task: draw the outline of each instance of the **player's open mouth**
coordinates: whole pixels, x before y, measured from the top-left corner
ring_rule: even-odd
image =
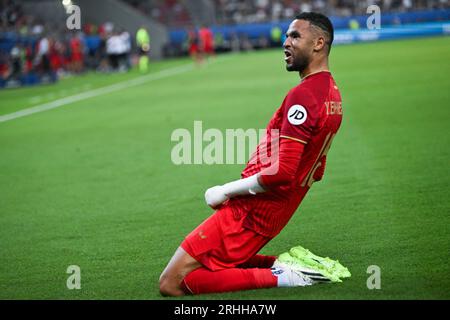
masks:
[[[290,52],[286,50],[284,51],[285,55],[285,59],[284,59],[287,63],[292,57],[292,56],[291,52]]]

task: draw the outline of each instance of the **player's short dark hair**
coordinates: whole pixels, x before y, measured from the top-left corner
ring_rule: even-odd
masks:
[[[301,20],[309,21],[311,25],[313,25],[321,29],[326,35],[328,39],[326,39],[328,47],[328,52],[330,51],[332,43],[334,39],[334,29],[332,24],[329,18],[326,16],[320,13],[312,12],[302,12],[296,16],[296,19]]]

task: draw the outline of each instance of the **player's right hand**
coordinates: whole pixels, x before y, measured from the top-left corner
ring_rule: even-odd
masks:
[[[226,195],[223,186],[215,186],[206,190],[205,195],[205,200],[208,206],[209,206],[214,209],[215,209],[221,204],[227,200],[229,199]]]

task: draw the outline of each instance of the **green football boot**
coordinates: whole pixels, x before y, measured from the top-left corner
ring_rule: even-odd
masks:
[[[279,255],[274,264],[274,268],[286,266],[297,272],[299,272],[310,279],[312,283],[311,284],[317,283],[332,282],[342,282],[337,275],[330,272],[321,264],[317,264],[307,263],[304,259],[300,259],[291,255],[288,251],[284,253]]]
[[[314,254],[310,251],[300,246],[296,246],[289,250],[290,255],[296,258],[304,263],[305,265],[318,270],[324,270],[328,274],[332,274],[334,279],[336,276],[340,279],[352,277],[349,270],[341,264],[340,264],[338,260],[333,260],[328,257],[324,258]]]

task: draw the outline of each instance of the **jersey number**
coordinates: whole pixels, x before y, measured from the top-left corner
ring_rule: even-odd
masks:
[[[326,137],[320,152],[313,166],[304,179],[301,184],[301,187],[305,187],[306,185],[310,188],[314,181],[313,177],[315,172],[322,164],[319,160],[320,159],[324,156],[326,156],[331,146],[332,141],[336,134],[334,132],[333,134],[329,133]]]

